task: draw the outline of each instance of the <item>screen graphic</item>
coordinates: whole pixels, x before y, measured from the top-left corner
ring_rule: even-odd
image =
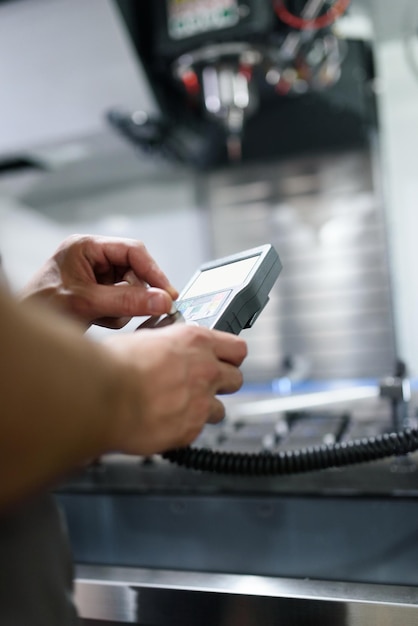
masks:
[[[189,298],[233,288],[244,283],[246,279],[258,261],[259,256],[254,256],[249,258],[217,267],[205,270],[201,272],[185,294],[183,294],[182,299]]]

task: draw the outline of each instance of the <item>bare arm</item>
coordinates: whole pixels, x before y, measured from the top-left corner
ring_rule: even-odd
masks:
[[[20,306],[5,294],[0,291],[0,362],[1,366],[0,389],[1,414],[0,427],[0,503],[18,499],[27,493],[49,483],[71,468],[101,453],[108,447],[107,435],[110,420],[119,412],[121,372],[110,359],[104,357],[105,348],[86,340],[78,327],[72,325],[43,308],[32,306]]]
[[[107,345],[100,345],[88,340],[77,326],[34,304],[19,305],[5,293],[0,292],[0,400],[1,404],[0,437],[0,506],[20,499],[35,490],[52,484],[70,469],[104,453],[117,450],[128,453],[147,454],[190,443],[198,434],[208,420],[217,421],[223,417],[224,407],[215,396],[220,393],[236,391],[243,383],[239,367],[246,355],[246,343],[237,337],[201,328],[181,325],[112,338]]]

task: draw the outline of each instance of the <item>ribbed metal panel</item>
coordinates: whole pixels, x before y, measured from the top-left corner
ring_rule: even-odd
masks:
[[[213,256],[222,256],[267,242],[273,243],[281,256],[284,268],[272,293],[270,302],[252,330],[245,331],[251,352],[244,369],[248,380],[255,380],[282,375],[285,357],[292,357],[302,375],[310,378],[327,379],[361,377],[379,377],[392,372],[396,354],[389,268],[382,206],[371,152],[351,152],[347,154],[301,158],[290,162],[248,166],[215,173],[202,181],[201,196],[209,209]]]

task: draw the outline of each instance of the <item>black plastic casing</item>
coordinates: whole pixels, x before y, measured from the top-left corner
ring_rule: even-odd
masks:
[[[186,52],[200,47],[204,45],[239,40],[264,42],[267,33],[272,32],[276,19],[272,4],[265,0],[239,0],[238,5],[246,11],[237,24],[220,29],[209,30],[180,39],[173,39],[170,35],[168,29],[168,15],[166,2],[152,2],[154,32],[153,30],[154,52],[161,57],[171,60]]]

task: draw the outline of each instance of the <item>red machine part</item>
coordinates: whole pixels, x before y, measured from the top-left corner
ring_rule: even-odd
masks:
[[[284,0],[274,0],[274,9],[277,16],[282,22],[297,30],[317,30],[328,27],[336,21],[347,9],[350,4],[351,0],[336,0],[334,3],[326,13],[311,20],[305,19],[290,12],[286,6]]]

